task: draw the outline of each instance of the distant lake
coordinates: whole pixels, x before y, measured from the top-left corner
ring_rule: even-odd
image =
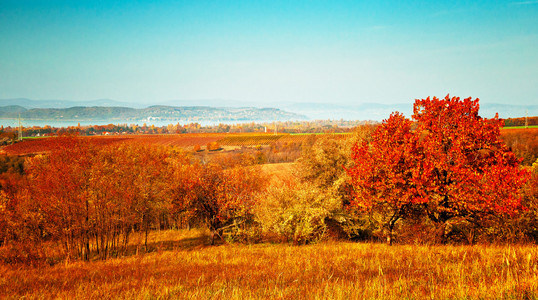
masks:
[[[126,124],[129,125],[134,124],[142,127],[144,123],[149,126],[154,125],[158,127],[179,123],[181,125],[189,124],[196,122],[189,121],[156,120],[142,121],[135,121],[131,120],[127,121],[115,120],[76,121],[68,120],[27,120],[21,119],[22,126],[25,127],[39,126],[40,127],[49,126],[58,128],[62,127],[77,126],[79,122],[81,126],[96,125],[109,125],[107,124],[122,125]],[[212,126],[220,124],[231,124],[260,123],[271,123],[275,120],[268,121],[262,120],[249,120],[247,121],[196,121],[203,126]],[[0,119],[0,125],[7,127],[9,126],[14,127],[18,127],[18,119]]]

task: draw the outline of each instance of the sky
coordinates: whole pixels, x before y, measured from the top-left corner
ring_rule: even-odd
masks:
[[[480,98],[481,102],[513,104],[538,104],[538,1],[278,1],[232,1],[119,1],[0,0],[0,98],[56,99],[82,101],[96,99],[111,99],[130,102],[155,103],[176,100],[220,99],[265,104],[280,102],[295,103],[310,102],[344,104],[371,103],[410,103],[419,98],[447,95]]]

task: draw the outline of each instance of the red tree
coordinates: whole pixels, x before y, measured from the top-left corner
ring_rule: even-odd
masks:
[[[392,238],[392,231],[397,221],[417,211],[425,214],[443,229],[442,235],[444,239],[445,228],[449,221],[458,218],[478,222],[485,214],[516,213],[521,207],[520,189],[528,177],[528,173],[519,167],[519,160],[507,148],[500,139],[500,130],[503,122],[496,117],[492,119],[481,118],[478,114],[478,99],[463,99],[447,96],[443,99],[431,98],[416,101],[414,105],[413,123],[399,114],[394,114],[375,130],[371,144],[356,145],[353,149],[354,167],[348,170],[355,190],[355,200],[354,204],[367,210],[380,212],[383,217],[385,226],[389,229],[388,238]]]
[[[355,190],[354,200],[351,204],[356,206],[363,210],[374,212],[382,219],[380,221],[386,231],[387,241],[391,243],[394,228],[398,221],[407,215],[413,203],[422,200],[416,196],[416,189],[413,188],[411,167],[414,163],[412,139],[413,135],[411,128],[412,123],[400,113],[393,114],[379,126],[373,134],[371,143],[364,141],[360,144],[355,145],[352,150],[352,158],[355,163],[354,167],[347,170]]]
[[[238,165],[226,168],[219,164],[210,163],[205,165],[193,164],[177,169],[174,175],[176,183],[174,188],[175,192],[174,209],[190,212],[192,216],[204,222],[211,231],[211,241],[213,245],[215,236],[222,238],[222,230],[234,226],[238,226],[247,221],[250,217],[252,207],[256,198],[256,193],[261,191],[264,182],[257,168]]]

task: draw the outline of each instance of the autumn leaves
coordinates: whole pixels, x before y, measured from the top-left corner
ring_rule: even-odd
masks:
[[[10,238],[16,240],[29,236],[39,240],[53,240],[61,242],[67,255],[89,259],[92,252],[102,258],[125,250],[130,233],[134,230],[146,232],[163,227],[179,227],[194,218],[206,224],[216,236],[220,235],[223,227],[245,214],[262,182],[254,169],[241,166],[224,167],[216,164],[202,164],[193,160],[185,153],[167,148],[127,143],[104,146],[93,144],[90,139],[66,138],[71,141],[58,141],[59,147],[49,155],[32,158],[29,163],[27,180],[11,198],[12,205],[23,208],[10,213]]]
[[[243,153],[235,157],[216,155],[207,161],[173,147],[142,145],[128,141],[106,145],[96,143],[94,139],[58,138],[58,144],[50,154],[29,159],[26,164],[26,174],[8,188],[5,183],[0,197],[0,243],[53,241],[61,244],[67,256],[87,259],[121,254],[127,247],[130,235],[133,231],[146,233],[161,228],[180,228],[188,226],[204,226],[211,231],[211,244],[219,239],[243,240],[256,239],[266,233],[297,244],[307,243],[325,238],[329,231],[337,229],[349,238],[394,241],[399,227],[428,229],[437,242],[447,242],[456,227],[465,232],[471,243],[475,237],[475,229],[492,227],[491,219],[513,215],[527,208],[536,212],[536,185],[523,187],[528,181],[529,173],[519,166],[520,162],[500,139],[501,122],[498,118],[484,119],[478,115],[478,100],[453,98],[416,100],[412,120],[396,112],[377,127],[368,125],[358,128],[353,138],[337,139],[333,136],[309,137],[302,145],[303,155],[296,163],[296,172],[280,183],[268,187],[267,180],[256,164],[262,162]],[[535,215],[526,214],[519,224],[537,224]],[[522,199],[522,190],[532,196]],[[148,247],[146,239],[139,247]]]
[[[431,98],[415,101],[412,121],[397,113],[393,114],[379,126],[373,134],[372,141],[359,143],[353,149],[352,157],[355,163],[354,167],[348,169],[354,188],[354,205],[366,211],[373,211],[380,215],[383,225],[387,230],[388,241],[392,241],[393,230],[400,219],[426,217],[440,228],[441,239],[446,238],[446,228],[450,222],[457,219],[472,222],[479,225],[484,217],[493,214],[515,213],[522,208],[520,191],[528,176],[527,172],[519,167],[519,160],[506,147],[500,139],[500,130],[502,122],[497,117],[493,119],[483,119],[478,114],[478,99],[463,99],[447,96],[443,99]]]

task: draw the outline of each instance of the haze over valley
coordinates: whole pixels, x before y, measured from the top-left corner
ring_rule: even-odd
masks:
[[[360,103],[347,105],[324,103],[290,103],[276,102],[270,107],[266,107],[255,102],[248,102],[225,100],[190,100],[164,101],[157,105],[150,103],[125,102],[106,99],[83,101],[55,100],[36,100],[21,98],[16,99],[0,99],[0,123],[9,126],[14,126],[19,116],[24,120],[25,126],[42,125],[50,121],[48,125],[59,124],[63,121],[66,126],[82,122],[86,124],[131,123],[165,124],[178,122],[182,124],[194,122],[206,124],[253,122],[288,121],[321,120],[347,120],[380,121],[387,118],[392,112],[397,111],[411,117],[412,111],[412,104],[403,104]],[[489,118],[498,113],[500,118],[515,118],[527,115],[534,116],[538,115],[538,105],[481,104],[480,115]]]

